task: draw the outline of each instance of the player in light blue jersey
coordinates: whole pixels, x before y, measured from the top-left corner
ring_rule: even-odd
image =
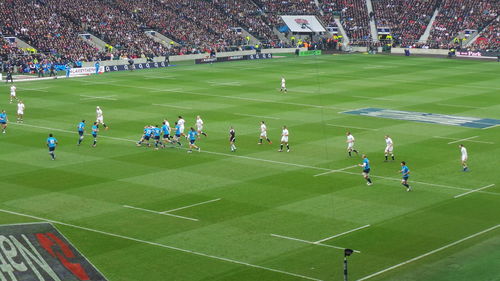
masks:
[[[363,170],[362,174],[365,179],[366,179],[367,183],[367,185],[371,185],[373,184],[369,176],[370,170],[371,169],[369,160],[366,155],[363,154],[362,156],[363,160],[363,164],[357,164],[364,169]]]
[[[99,131],[99,124],[98,122],[94,122],[92,128],[92,135],[94,139],[92,147],[96,147],[97,140],[97,136]]]
[[[406,187],[407,191],[411,191],[412,189],[408,183],[408,180],[410,172],[409,168],[406,166],[406,162],[404,161],[401,162],[401,167],[402,167],[400,171],[399,171],[402,175],[402,185]]]
[[[96,70],[95,73],[96,75],[99,74],[100,63],[98,62],[96,62],[94,66],[95,66]]]
[[[82,120],[78,125],[77,127],[79,136],[79,139],[77,145],[80,145],[84,138],[85,124],[85,120]]]
[[[155,143],[155,150],[158,150],[159,148],[158,146],[160,145],[161,148],[164,148],[164,146],[160,138],[161,138],[161,132],[162,132],[158,125],[156,125],[156,126],[152,128],[152,132]]]
[[[52,160],[55,160],[56,157],[54,153],[56,147],[58,143],[56,138],[53,137],[53,134],[49,134],[49,136],[47,140],[47,146],[49,149],[49,153],[51,157]]]
[[[162,124],[161,130],[163,135],[163,142],[171,142],[170,139],[170,128],[166,121],[165,120]]]
[[[137,143],[137,146],[141,146],[142,144],[146,139],[146,134],[148,126],[145,126],[143,132],[143,134],[141,138]]]
[[[191,127],[189,133],[188,131],[189,147],[188,153],[192,152],[193,147],[199,151],[200,151],[200,148],[194,144],[197,138],[198,134],[193,127]]]
[[[183,133],[182,134],[182,129],[181,125],[178,124],[178,122],[175,122],[175,129],[174,142],[172,143],[176,143],[180,145],[178,146],[182,146],[181,141],[180,143],[180,138]]]
[[[0,125],[2,129],[2,133],[6,133],[7,124],[8,122],[8,118],[6,113],[5,110],[2,110],[0,113]]]

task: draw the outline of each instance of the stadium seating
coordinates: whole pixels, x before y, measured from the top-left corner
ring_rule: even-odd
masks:
[[[370,39],[369,18],[365,0],[325,0],[321,2],[324,13],[323,19],[326,24],[332,24],[334,13],[336,12],[340,13],[340,19],[348,36],[351,40],[351,42],[366,42]]]

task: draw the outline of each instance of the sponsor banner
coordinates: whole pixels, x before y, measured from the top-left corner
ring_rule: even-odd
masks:
[[[209,58],[197,59],[195,61],[196,64],[203,64],[214,63],[232,61],[248,60],[263,59],[270,59],[272,58],[272,54],[256,54],[252,55],[240,55],[224,57],[213,57]]]
[[[140,63],[134,64],[134,69],[138,70],[139,69],[148,69],[159,68],[168,67],[167,63],[162,61],[163,62],[156,62]],[[106,72],[123,71],[130,70],[131,66],[127,64],[125,65],[121,65],[105,66],[104,68]]]
[[[28,224],[0,225],[0,280],[39,281],[81,281],[85,280],[100,281],[106,281],[106,278],[72,245],[52,224],[46,223],[32,223]]]
[[[70,76],[77,75],[86,75],[95,74],[96,72],[96,67],[82,67],[80,68],[71,68],[70,71]],[[105,67],[101,66],[99,68],[99,73],[103,73],[105,69],[103,68]]]
[[[483,129],[500,125],[500,120],[494,119],[470,117],[465,117],[450,115],[430,113],[415,112],[394,110],[375,108],[364,108],[355,110],[342,112],[346,114],[360,115],[374,117],[393,119],[429,123],[445,125],[449,125]]]
[[[301,51],[299,52],[299,56],[307,56],[320,55],[322,54],[321,50],[312,50],[308,51]]]
[[[475,51],[457,51],[456,54],[456,56],[461,57],[471,57],[490,58],[495,58],[500,55],[500,53],[491,52]]]
[[[281,17],[290,30],[291,32],[306,33],[313,33],[324,32],[326,31],[322,24],[319,22],[315,16],[300,15],[290,16],[292,15],[281,16]]]

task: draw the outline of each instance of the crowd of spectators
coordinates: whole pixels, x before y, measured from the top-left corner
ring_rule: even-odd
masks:
[[[334,16],[340,16],[340,20],[348,36],[352,42],[357,41],[365,42],[369,41],[371,37],[369,23],[370,18],[367,9],[365,0],[321,0],[321,6],[324,14],[322,17],[323,21],[328,25],[332,25],[334,21]]]
[[[496,18],[490,25],[485,28],[473,44],[471,48],[482,50],[495,52],[500,52],[500,18]]]
[[[284,25],[279,15],[315,15],[319,14],[319,10],[314,0],[255,0],[255,1],[267,16],[270,23],[273,26]]]
[[[500,8],[500,1],[474,0],[463,0],[459,1],[455,0],[443,0],[439,13],[435,20],[429,39],[430,41],[434,42],[433,47],[437,47],[446,48],[454,38],[458,36],[460,32],[466,29],[479,30],[485,27],[490,22],[495,19]]]
[[[431,19],[437,4],[437,0],[372,0],[372,5],[374,10],[376,22],[378,27],[385,27],[390,28],[392,37],[402,46],[408,46],[413,44],[418,41],[425,31]]]

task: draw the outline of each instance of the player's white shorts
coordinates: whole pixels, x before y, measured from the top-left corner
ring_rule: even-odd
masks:
[[[182,135],[184,132],[185,127],[184,126],[180,126],[179,129],[179,131]]]
[[[104,124],[104,121],[103,116],[97,117],[97,120],[95,120],[99,123]]]
[[[462,156],[461,159],[463,162],[467,161],[468,157],[466,156]]]
[[[385,151],[385,153],[392,153],[393,151],[393,146],[386,146]]]
[[[350,149],[354,148],[354,144],[355,143],[351,142],[349,144],[348,142],[347,148]]]
[[[260,135],[261,138],[266,138],[267,140],[267,132],[261,132]]]
[[[286,86],[283,82],[281,85],[281,88],[286,88]]]
[[[10,95],[12,97],[16,97],[16,92],[11,92]]]
[[[288,136],[282,136],[281,141],[281,142],[288,143]]]
[[[24,111],[20,110],[18,110],[17,113],[19,115],[23,115],[24,113]]]
[[[203,130],[203,126],[197,126],[197,131],[202,131]]]

